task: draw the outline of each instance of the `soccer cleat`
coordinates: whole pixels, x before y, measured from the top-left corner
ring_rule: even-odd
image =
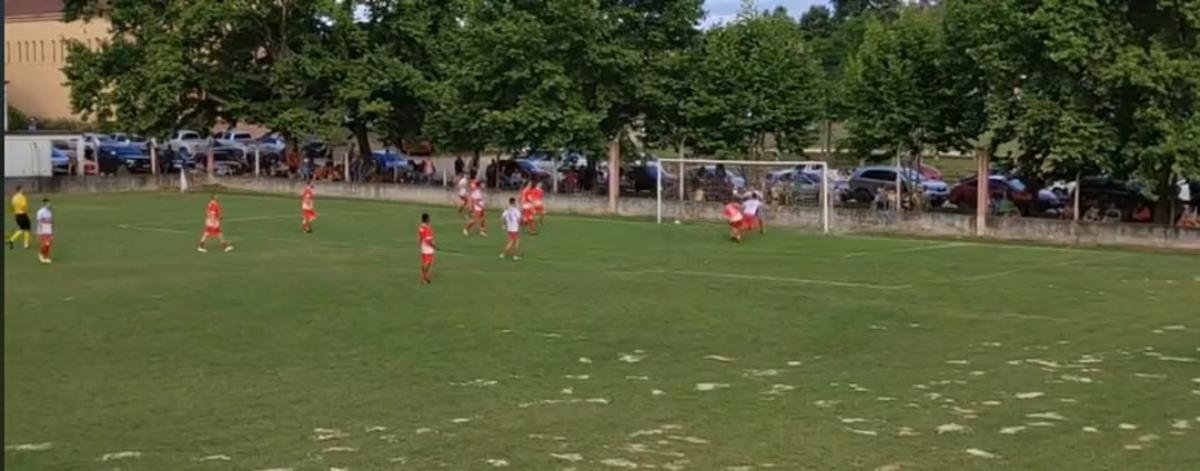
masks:
[[[462,233],[463,233],[464,236],[469,236],[469,231],[467,229],[463,229]]]
[[[505,253],[504,255],[503,253],[499,255],[500,260],[505,258]]]
[[[14,248],[14,242],[10,240],[7,243],[9,250],[13,250]]]
[[[485,231],[481,231],[480,234],[481,236],[486,237],[488,236],[487,232]]]
[[[40,263],[46,264],[50,264],[52,260],[48,258],[39,254],[38,258]]]
[[[514,255],[513,258],[514,261],[516,261],[520,260],[520,257]]]
[[[224,248],[224,252],[230,252],[234,250],[234,247],[232,246],[227,246]]]
[[[202,253],[206,253],[209,251],[204,247],[199,247],[198,246],[197,251]]]

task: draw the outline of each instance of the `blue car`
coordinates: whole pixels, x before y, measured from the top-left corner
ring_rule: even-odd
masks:
[[[405,170],[411,167],[408,156],[396,149],[389,147],[389,148],[373,151],[372,156],[380,169],[391,171],[396,169]]]

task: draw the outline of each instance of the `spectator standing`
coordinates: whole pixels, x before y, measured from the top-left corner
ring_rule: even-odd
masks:
[[[456,156],[454,163],[454,171],[455,175],[459,175],[463,174],[464,170],[465,164],[461,156]]]

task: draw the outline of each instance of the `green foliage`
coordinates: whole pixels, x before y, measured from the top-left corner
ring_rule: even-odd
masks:
[[[819,89],[821,78],[819,65],[805,44],[796,23],[788,17],[755,15],[709,31],[694,63],[695,71],[691,94],[684,104],[700,150],[722,155],[762,158],[768,136],[773,136],[783,152],[800,149],[812,139],[813,126],[820,113]]]
[[[1050,178],[1072,177],[1077,173],[1105,173],[1120,178],[1134,177],[1145,182],[1159,195],[1166,194],[1171,175],[1197,175],[1200,159],[1200,33],[1200,1],[1184,0],[1145,2],[1096,2],[1087,6],[1075,2],[1016,0],[959,1],[948,2],[947,27],[986,91],[989,134],[994,141],[1016,140],[1022,151],[1006,158],[1025,171]]]
[[[863,157],[889,159],[891,150],[917,156],[929,148],[940,150],[969,150],[972,141],[981,131],[982,100],[970,80],[965,80],[961,65],[948,47],[939,11],[920,8],[905,8],[895,22],[888,24],[872,19],[867,24],[862,45],[847,65],[845,95],[850,146]],[[890,153],[871,153],[882,149]]]
[[[9,129],[19,129],[29,120],[29,116],[21,110],[11,105],[7,105],[7,118],[9,125]]]

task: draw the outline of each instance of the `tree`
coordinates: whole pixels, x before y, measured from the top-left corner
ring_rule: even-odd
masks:
[[[90,19],[102,14],[113,24],[110,42],[96,52],[75,43],[64,71],[71,86],[72,107],[86,116],[118,120],[133,132],[161,135],[184,126],[206,131],[220,121],[233,125],[243,121],[258,122],[283,133],[292,141],[309,135],[331,138],[350,130],[364,151],[369,151],[368,132],[375,130],[392,139],[420,134],[428,103],[434,100],[436,78],[432,69],[430,32],[444,17],[444,2],[429,0],[394,2],[323,0],[152,2],[92,0],[68,0],[64,6],[67,20]],[[354,17],[365,10],[365,18]]]
[[[1173,192],[1173,175],[1194,176],[1200,160],[1200,117],[1197,109],[1200,99],[1200,2],[1193,0],[1169,1],[1110,1],[1087,7],[1069,2],[1042,2],[1030,0],[989,0],[977,2],[947,1],[949,31],[972,62],[972,68],[985,84],[989,130],[994,139],[1017,141],[1021,150],[1008,158],[1019,169],[1044,178],[1072,178],[1078,174],[1101,173],[1118,178],[1135,178],[1147,184],[1160,203],[1154,215],[1164,221]]]
[[[834,16],[839,21],[863,16],[874,15],[881,15],[887,17],[893,17],[898,13],[901,8],[901,0],[832,0]]]
[[[970,80],[965,80],[958,62],[947,46],[939,11],[906,7],[895,22],[887,23],[872,19],[867,24],[863,44],[847,65],[846,80],[847,125],[850,130],[850,146],[862,156],[873,159],[886,158],[893,152],[904,152],[917,159],[927,148],[967,150],[982,130],[982,97]],[[889,151],[881,155],[876,150]]]
[[[819,114],[818,86],[820,78],[820,70],[811,52],[807,48],[796,24],[791,18],[771,16],[753,16],[710,30],[699,51],[691,98],[685,102],[688,118],[699,140],[698,144],[703,150],[720,155],[747,155],[757,159],[764,158],[768,136],[774,137],[781,150],[800,150],[811,138],[813,125]]]

